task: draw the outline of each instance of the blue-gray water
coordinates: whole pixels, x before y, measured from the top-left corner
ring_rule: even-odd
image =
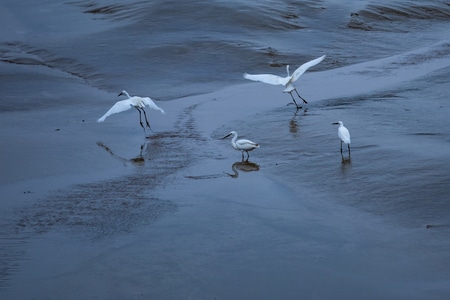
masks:
[[[108,286],[106,278],[113,277],[111,285],[123,288],[115,294],[93,289],[92,298],[148,297],[158,299],[350,299],[448,299],[450,211],[450,103],[448,98],[450,67],[446,65],[430,74],[382,91],[345,98],[332,98],[317,102],[311,101],[307,108],[295,112],[288,95],[280,93],[279,108],[258,113],[247,119],[212,129],[214,140],[235,129],[261,144],[261,148],[251,153],[251,161],[257,164],[257,170],[232,179],[223,174],[223,182],[210,183],[208,178],[217,179],[221,170],[171,177],[190,165],[200,164],[202,157],[228,162],[225,172],[231,172],[231,165],[241,154],[232,152],[236,159],[206,151],[199,145],[204,142],[190,108],[178,119],[176,132],[154,134],[144,152],[149,163],[118,179],[80,184],[44,197],[30,209],[18,209],[3,228],[0,264],[0,292],[10,297],[31,281],[20,273],[27,256],[27,243],[37,244],[37,250],[53,252],[38,242],[27,242],[44,233],[64,232],[70,240],[74,232],[81,232],[92,245],[81,247],[83,251],[103,254],[92,260],[101,286]],[[437,55],[449,57],[450,7],[447,1],[130,1],[121,2],[107,1],[6,1],[0,5],[0,118],[9,119],[21,111],[57,111],[69,114],[73,108],[92,116],[93,107],[103,113],[116,98],[94,97],[107,92],[112,95],[126,88],[131,94],[146,95],[165,103],[190,95],[205,93],[236,84],[248,83],[242,78],[242,72],[284,74],[287,63],[293,68],[310,59],[326,54],[327,58],[308,72],[322,71],[388,57],[443,42]],[[286,189],[261,187],[254,192],[264,201],[265,188],[274,201],[255,205],[258,201],[239,199],[231,192],[229,198],[214,193],[223,186],[245,182],[254,188],[251,175],[255,178],[267,177]],[[146,247],[126,262],[140,271],[123,270],[123,281],[112,275],[116,250],[102,253],[102,247],[127,244],[119,238],[134,235]],[[157,195],[151,196],[152,204],[143,204],[151,189],[175,183],[185,190],[186,203],[180,205]],[[177,230],[169,237],[159,235],[153,224],[174,212],[196,233]],[[340,120],[349,128],[353,139],[351,161],[341,161],[337,129],[330,124]],[[196,215],[195,209],[209,211],[218,221],[206,229],[189,218]],[[14,171],[4,157],[1,178],[5,181],[31,164],[25,156]],[[76,299],[77,285],[63,280],[67,273],[48,271],[60,275],[54,282],[72,287],[71,298]],[[36,299],[68,297],[65,293],[49,295],[34,283],[31,290],[40,292]],[[407,63],[420,65],[425,57],[418,56]],[[63,162],[56,160],[49,170],[58,170]],[[125,292],[129,286],[138,287],[136,294]],[[25,153],[43,140],[26,145]],[[85,155],[110,155],[102,150]],[[37,67],[45,68],[47,73],[35,72]],[[116,140],[129,132],[117,132]],[[161,229],[173,223],[162,221]],[[378,74],[388,73],[390,69],[380,69]],[[246,203],[240,206],[227,205],[234,202]],[[178,145],[188,150],[179,154]],[[140,278],[148,278],[150,283],[141,283]],[[81,85],[91,92],[77,90]],[[5,144],[1,153],[9,153]],[[132,145],[138,154],[139,145]]]
[[[150,94],[157,99],[168,99],[208,91],[234,83],[242,83],[242,72],[263,72],[284,73],[284,65],[289,64],[296,66],[311,58],[326,54],[329,58],[314,69],[324,70],[354,63],[388,56],[426,45],[447,37],[449,10],[447,1],[422,1],[418,2],[394,1],[347,1],[343,3],[332,1],[263,1],[256,3],[249,1],[192,1],[185,3],[178,1],[128,1],[124,4],[111,1],[76,1],[65,3],[46,1],[38,6],[24,2],[7,1],[2,5],[1,58],[3,62],[44,65],[78,76],[92,86],[114,92],[125,87],[137,94]],[[2,109],[9,108],[2,100]]]

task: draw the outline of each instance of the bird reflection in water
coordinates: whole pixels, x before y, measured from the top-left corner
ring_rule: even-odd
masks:
[[[148,143],[143,143],[145,144],[140,145],[140,150],[139,155],[133,158],[128,159],[115,154],[110,148],[101,142],[97,142],[97,145],[104,149],[106,151],[112,156],[120,161],[125,165],[130,162],[134,164],[142,164],[146,161],[143,154],[147,151],[147,147]]]
[[[343,175],[345,175],[351,168],[351,160],[350,156],[348,157],[346,157],[342,156],[341,163],[341,170]]]
[[[248,172],[259,171],[260,166],[258,164],[251,162],[247,160],[241,160],[243,161],[239,161],[232,164],[231,168],[233,173],[231,173],[223,172],[233,178],[237,178],[239,175],[239,174],[238,170],[244,172]]]
[[[292,135],[297,136],[300,130],[299,131],[299,126],[297,121],[298,113],[299,109],[297,109],[294,114],[290,121],[289,122],[289,131]],[[308,109],[306,108],[305,108],[302,115],[306,115]]]

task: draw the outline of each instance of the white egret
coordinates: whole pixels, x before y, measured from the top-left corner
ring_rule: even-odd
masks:
[[[294,71],[292,75],[290,75],[289,70],[289,65],[286,66],[287,76],[285,77],[269,74],[259,74],[253,75],[244,73],[244,78],[255,81],[259,81],[265,83],[275,85],[281,85],[285,86],[284,93],[289,93],[291,96],[293,101],[297,108],[298,109],[302,107],[297,104],[291,92],[295,91],[299,98],[303,100],[304,103],[308,103],[304,98],[300,96],[295,86],[294,87],[294,82],[297,81],[302,74],[311,67],[316,65],[324,59],[326,55],[320,57],[310,61],[303,64]]]
[[[97,122],[103,122],[108,116],[128,110],[134,107],[138,110],[140,119],[140,123],[141,127],[145,130],[141,117],[141,110],[144,114],[147,127],[151,129],[150,125],[147,118],[146,113],[144,109],[147,106],[154,110],[158,110],[164,114],[164,110],[156,105],[151,98],[147,97],[130,96],[127,91],[123,90],[125,91],[120,92],[118,96],[126,95],[129,99],[119,101],[114,104],[102,117],[97,120]]]
[[[243,139],[237,140],[238,135],[236,131],[231,131],[229,134],[222,138],[223,139],[224,139],[232,135],[233,137],[231,141],[232,146],[235,150],[242,151],[242,160],[244,160],[244,150],[247,154],[247,161],[249,158],[249,154],[248,152],[260,147],[259,144],[258,144],[246,139]]]
[[[339,125],[338,132],[338,136],[341,141],[341,155],[343,151],[342,148],[342,143],[343,143],[347,144],[348,148],[348,153],[350,157],[350,145],[351,141],[350,134],[347,128],[345,127],[344,126],[342,121],[339,121],[331,124],[335,125]]]

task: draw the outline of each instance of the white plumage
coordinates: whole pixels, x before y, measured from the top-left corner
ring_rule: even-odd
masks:
[[[140,119],[140,125],[146,130],[141,119],[141,111],[143,111],[146,122],[147,127],[151,128],[149,123],[147,119],[146,113],[144,109],[147,106],[154,110],[158,110],[164,114],[164,110],[156,105],[151,98],[147,97],[130,96],[127,91],[123,90],[118,96],[125,95],[129,98],[128,99],[119,101],[114,104],[102,117],[97,120],[97,122],[102,122],[110,115],[126,111],[134,107],[138,110]]]
[[[222,138],[223,139],[224,139],[232,135],[231,145],[235,150],[242,151],[242,159],[244,159],[244,150],[247,154],[247,161],[249,157],[250,156],[248,152],[260,147],[259,144],[258,144],[246,139],[242,139],[238,140],[237,141],[238,135],[236,131],[231,131],[229,134]]]
[[[351,139],[350,134],[347,128],[344,126],[342,121],[338,121],[338,122],[332,124],[339,125],[338,130],[338,136],[341,142],[341,155],[342,153],[342,143],[343,143],[347,144],[348,148],[348,152],[350,156],[350,147]]]
[[[322,61],[326,56],[324,55],[320,57],[305,63],[295,70],[291,76],[289,70],[289,65],[286,66],[287,76],[283,77],[271,74],[255,74],[255,75],[244,73],[244,78],[251,80],[265,83],[275,85],[282,85],[286,88],[282,91],[291,95],[293,101],[298,108],[302,107],[298,106],[292,94],[293,91],[295,91],[299,98],[303,100],[304,104],[308,102],[300,96],[294,85],[294,82],[297,81],[302,74],[311,67],[316,65]]]

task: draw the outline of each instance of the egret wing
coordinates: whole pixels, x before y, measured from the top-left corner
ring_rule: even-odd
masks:
[[[326,56],[327,55],[323,55],[323,56],[305,63],[300,66],[300,67],[296,69],[292,75],[291,83],[297,80],[303,73],[311,67],[316,65],[322,61]]]
[[[341,140],[347,144],[350,144],[351,142],[350,134],[346,127],[339,127],[338,131],[338,135]]]
[[[154,103],[152,99],[148,97],[143,97],[142,100],[144,104],[148,106],[152,109],[157,110],[164,114],[165,114],[165,111]]]
[[[275,85],[286,85],[289,80],[289,77],[281,77],[276,75],[268,74],[255,74],[255,75],[244,73],[244,78],[255,81],[259,81],[265,83]]]
[[[239,149],[246,150],[250,150],[256,148],[260,147],[259,146],[258,144],[253,142],[249,140],[243,139],[236,141],[236,145],[237,145]]]
[[[119,113],[130,109],[133,107],[129,99],[125,100],[122,100],[115,103],[102,117],[97,120],[97,122],[102,122],[109,116],[113,114]]]

